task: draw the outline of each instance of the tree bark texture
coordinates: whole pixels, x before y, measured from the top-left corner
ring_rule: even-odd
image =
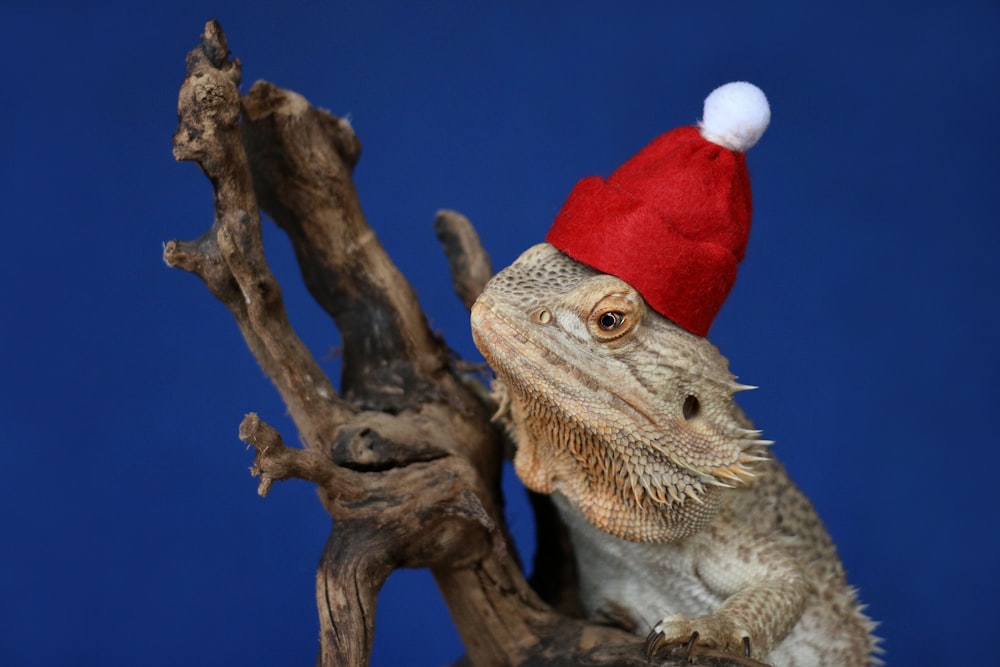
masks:
[[[348,122],[312,107],[301,95],[259,81],[240,97],[240,62],[230,57],[225,35],[215,20],[207,22],[201,42],[187,56],[187,75],[180,89],[174,152],[177,159],[197,162],[213,185],[215,214],[212,226],[196,241],[170,241],[163,250],[166,264],[197,274],[232,314],[252,354],[283,398],[304,446],[288,447],[275,429],[249,413],[239,426],[239,438],[255,448],[254,475],[260,477],[259,494],[266,495],[275,481],[296,478],[314,483],[334,524],[318,565],[316,593],[321,628],[318,664],[325,666],[368,665],[373,640],[376,594],[396,567],[431,569],[466,647],[466,662],[473,665],[648,665],[640,638],[616,628],[584,623],[549,606],[525,579],[504,524],[499,480],[504,449],[504,437],[489,419],[494,408],[482,383],[466,373],[443,340],[431,331],[411,286],[390,260],[364,216],[351,176],[360,155],[360,143]],[[344,366],[339,393],[289,323],[280,288],[265,259],[259,211],[263,209],[290,238],[309,292],[335,322],[342,336]],[[440,212],[435,223],[460,297],[468,307],[491,275],[489,261],[469,220],[454,212]],[[572,586],[571,556],[540,542],[540,587],[552,601]],[[707,652],[690,658],[697,664],[759,664],[724,659]],[[682,664],[681,648],[657,658],[656,664]],[[558,521],[542,512],[539,521]]]

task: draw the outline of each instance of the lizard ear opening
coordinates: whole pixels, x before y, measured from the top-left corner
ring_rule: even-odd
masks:
[[[701,409],[700,400],[694,395],[688,395],[685,399],[682,408],[682,413],[685,420],[689,421],[697,417]]]

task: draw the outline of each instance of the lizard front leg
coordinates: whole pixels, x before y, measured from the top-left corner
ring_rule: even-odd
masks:
[[[692,617],[676,614],[668,615],[656,624],[647,641],[647,652],[652,655],[663,646],[689,642],[735,654],[761,658],[767,655],[788,635],[803,613],[809,585],[795,562],[779,543],[727,523],[716,523],[691,539],[690,548],[694,551],[696,575],[708,589],[726,600],[714,613]]]

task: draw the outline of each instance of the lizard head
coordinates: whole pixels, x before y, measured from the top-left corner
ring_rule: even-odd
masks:
[[[697,531],[715,515],[725,489],[747,484],[754,480],[756,464],[768,458],[765,445],[732,398],[742,388],[728,369],[728,362],[707,339],[691,334],[649,308],[639,294],[624,281],[582,265],[544,242],[531,248],[490,281],[471,310],[474,342],[493,368],[509,409],[509,421],[518,445],[514,461],[515,470],[527,487],[541,493],[562,493],[593,525],[621,538],[636,541],[671,541]]]

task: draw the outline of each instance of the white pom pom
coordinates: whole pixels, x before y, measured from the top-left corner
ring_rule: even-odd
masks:
[[[770,119],[770,109],[765,95],[758,87],[746,82],[732,82],[719,87],[710,93],[704,103],[703,119],[699,123],[701,134],[707,140],[737,152],[745,152],[757,143],[768,126]]]

